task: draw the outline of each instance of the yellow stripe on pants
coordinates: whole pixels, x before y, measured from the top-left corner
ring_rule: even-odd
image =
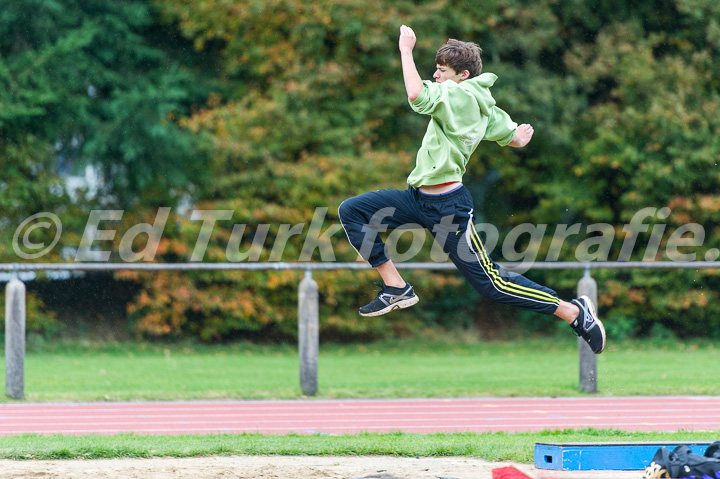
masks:
[[[468,223],[472,233],[470,236],[478,251],[479,258],[481,263],[488,274],[491,280],[499,289],[518,294],[522,296],[556,304],[559,304],[560,300],[556,297],[546,292],[522,286],[512,282],[507,281],[503,279],[498,270],[495,268],[486,251],[472,221],[472,215],[471,219]]]

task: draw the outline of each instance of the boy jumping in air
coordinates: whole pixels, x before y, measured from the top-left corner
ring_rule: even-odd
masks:
[[[399,46],[405,85],[410,105],[417,113],[429,115],[431,119],[416,158],[416,166],[407,179],[408,190],[379,190],[345,200],[339,207],[339,217],[351,243],[363,258],[376,268],[384,283],[383,288],[373,301],[358,310],[362,316],[378,316],[397,309],[410,307],[419,301],[411,285],[404,280],[386,253],[385,245],[377,233],[382,229],[414,225],[421,225],[429,230],[462,274],[480,294],[502,303],[544,314],[554,314],[570,324],[576,334],[582,337],[597,355],[603,351],[606,339],[604,327],[596,315],[594,306],[586,295],[568,302],[561,300],[553,290],[535,283],[519,274],[506,271],[489,258],[473,222],[473,200],[468,189],[463,186],[462,179],[467,162],[481,140],[496,141],[500,146],[525,147],[535,132],[530,124],[518,125],[502,110],[496,106],[489,89],[498,77],[491,73],[482,73],[481,49],[475,44],[451,39],[437,51],[435,83],[422,80],[415,65],[412,52],[417,38],[411,28],[403,25],[400,30]]]

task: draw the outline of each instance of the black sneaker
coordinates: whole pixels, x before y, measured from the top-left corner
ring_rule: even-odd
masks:
[[[597,317],[593,303],[586,295],[570,301],[579,307],[580,313],[571,326],[577,335],[583,338],[588,344],[595,354],[600,354],[604,349],[606,341],[606,335],[604,327],[602,323]]]
[[[394,310],[406,308],[416,304],[419,300],[412,287],[408,282],[405,287],[401,288],[390,287],[385,285],[373,301],[359,309],[360,315],[368,317],[382,315]]]

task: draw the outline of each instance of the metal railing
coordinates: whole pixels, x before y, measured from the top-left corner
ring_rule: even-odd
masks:
[[[275,262],[271,263],[8,263],[0,264],[0,271],[9,271],[15,273],[6,286],[5,346],[6,370],[6,394],[13,399],[24,399],[25,327],[26,314],[25,285],[19,278],[20,272],[55,271],[191,271],[248,271],[271,270],[303,270],[305,274],[298,287],[298,339],[301,389],[304,394],[311,396],[317,393],[318,383],[319,325],[319,301],[318,286],[312,276],[312,271],[331,270],[365,270],[372,269],[368,263],[361,262],[294,263]],[[587,295],[597,305],[597,286],[589,271],[593,269],[687,269],[720,268],[720,261],[630,262],[539,262],[528,265],[520,263],[497,263],[508,271],[520,269],[553,270],[577,269],[585,271],[578,283],[578,296]],[[597,368],[596,357],[585,342],[578,337],[579,359],[579,387],[584,392],[597,393]],[[397,269],[426,270],[456,270],[452,263],[429,263],[396,263]]]

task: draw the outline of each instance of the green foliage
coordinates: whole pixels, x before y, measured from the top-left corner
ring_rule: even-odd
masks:
[[[607,336],[610,341],[624,341],[637,335],[637,320],[634,318],[622,315],[615,314],[605,318],[604,323]]]
[[[26,330],[32,338],[34,336],[46,339],[52,338],[59,330],[60,326],[57,320],[56,313],[48,309],[45,303],[38,295],[31,292],[26,292]],[[5,326],[5,315],[0,316],[0,331],[4,338]],[[5,291],[4,288],[0,293],[0,302],[5,305]]]
[[[12,145],[24,145],[29,134],[54,152],[60,162],[69,162],[76,170],[88,163],[97,165],[103,173],[105,196],[113,195],[120,204],[132,204],[134,196],[151,186],[161,184],[165,191],[186,185],[203,174],[194,140],[183,130],[178,129],[175,118],[188,113],[197,93],[195,86],[203,77],[193,78],[181,64],[163,51],[162,44],[179,38],[162,38],[163,28],[154,17],[154,11],[144,2],[129,2],[22,0],[5,5],[0,13],[0,128],[1,136]]]
[[[581,225],[583,233],[568,237],[558,259],[575,261],[578,244],[589,236],[587,226],[607,222],[615,232],[608,260],[618,259],[627,233],[622,229],[641,208],[669,208],[669,216],[648,218],[651,227],[665,227],[656,252],[646,247],[652,232],[640,233],[628,259],[667,260],[670,234],[689,223],[704,225],[704,245],[681,249],[701,260],[718,239],[720,132],[719,8],[714,0],[689,0],[592,3],[570,0],[460,2],[455,0],[359,3],[347,0],[328,2],[225,0],[126,2],[22,0],[0,11],[0,128],[4,177],[0,195],[10,227],[42,207],[58,212],[77,238],[91,201],[83,198],[73,207],[54,171],[61,156],[76,166],[88,161],[101,167],[105,180],[104,200],[134,208],[123,217],[124,228],[153,217],[157,206],[175,206],[182,197],[189,210],[232,211],[232,217],[218,222],[203,261],[248,261],[254,239],[268,235],[255,260],[298,261],[314,217],[332,249],[333,259],[316,249],[307,259],[353,261],[357,256],[338,227],[337,207],[345,198],[379,188],[403,188],[428,119],[410,111],[404,90],[397,47],[398,25],[410,24],[419,35],[414,55],[422,77],[431,78],[436,50],[449,37],[475,41],[484,49],[484,70],[500,75],[493,96],[516,121],[534,124],[536,133],[529,147],[519,150],[483,143],[471,160],[464,181],[474,194],[478,221],[498,225],[501,245],[510,228],[525,223],[553,225]],[[129,309],[135,333],[153,336],[195,336],[207,341],[238,336],[284,338],[294,336],[296,272],[122,275],[143,287]],[[719,280],[712,270],[597,271],[601,314],[616,337],[659,334],[658,324],[680,336],[720,334]],[[425,326],[482,323],[481,330],[497,327],[487,321],[486,304],[455,275],[418,272],[409,278],[424,297],[422,310],[404,313],[403,321],[359,320],[354,309],[371,298],[372,273],[327,272],[319,275],[324,335],[338,339],[402,335]],[[157,261],[190,261],[202,224],[182,212],[172,215],[158,251]],[[577,274],[530,272],[530,276],[570,297],[577,281]],[[283,235],[282,225],[301,225],[301,233],[286,236],[282,256],[273,257],[273,246]],[[532,320],[505,310],[498,313],[506,324],[530,324]],[[234,225],[246,225],[241,240],[230,246]],[[531,328],[539,333],[553,329],[543,319]],[[549,236],[541,243],[539,261],[550,251]],[[415,260],[430,259],[430,240]]]
[[[459,8],[454,2],[398,2],[360,6],[356,3],[240,2],[158,0],[160,10],[200,52],[217,53],[226,95],[211,95],[206,106],[182,123],[200,138],[210,138],[213,171],[218,180],[195,196],[197,208],[233,210],[232,220],[218,229],[208,252],[211,261],[224,261],[233,224],[247,225],[241,251],[247,251],[260,224],[270,224],[269,238],[278,236],[278,224],[309,224],[317,208],[328,208],[322,228],[337,224],[335,208],[344,198],[380,187],[401,187],[427,120],[409,112],[403,90],[396,46],[398,24],[409,23],[419,34],[415,57],[423,77],[432,72],[435,49],[448,37],[472,39],[484,47],[485,69],[501,76],[494,93],[500,105],[520,121],[533,122],[538,132],[531,146],[521,151],[482,146],[469,166],[466,181],[480,204],[478,219],[499,224],[503,233],[519,223],[625,223],[643,206],[671,207],[670,227],[708,220],[715,207],[716,174],[707,175],[718,159],[717,88],[711,56],[715,53],[713,7],[709,2],[643,2],[639,4],[608,2],[592,10],[581,2],[500,3],[490,2]],[[697,317],[699,308],[712,309],[714,275],[683,272],[631,273],[621,282],[616,273],[600,274],[601,308],[614,322],[609,329],[619,336],[651,334],[653,325],[663,323],[695,335],[712,326],[707,321],[691,325],[685,316]],[[372,320],[359,322],[353,310],[368,297],[363,285],[372,275],[337,272],[327,284],[322,278],[324,331],[331,337],[360,337],[402,333],[387,322],[378,330]],[[413,280],[430,299],[422,312],[405,314],[410,329],[436,323],[448,326],[461,322],[446,311],[467,312],[485,305],[453,278],[419,272]],[[295,304],[274,289],[293,287],[293,282],[268,272],[248,281],[230,281],[259,309],[227,323],[233,331],[257,330],[263,319],[272,318],[274,330],[292,335],[279,318],[293,318]],[[166,261],[188,258],[190,241],[197,237],[199,224],[182,223]],[[199,304],[228,275],[204,275],[187,306]],[[338,260],[356,259],[343,237],[330,236]],[[304,233],[288,241],[282,260],[294,260],[301,252]],[[151,302],[132,310],[140,326],[160,311]],[[210,338],[224,335],[215,315],[203,312],[203,319],[181,320],[213,325]],[[574,274],[554,277],[561,291],[571,295]],[[571,260],[581,238],[570,238],[560,258]],[[624,234],[618,226],[610,260],[619,254]],[[164,290],[150,287],[144,285],[149,298],[164,298]],[[688,279],[701,277],[704,284],[688,291]],[[643,234],[631,258],[643,257]],[[539,320],[536,331],[555,330]],[[257,259],[270,259],[269,245]],[[427,259],[427,250],[414,260]],[[635,323],[621,318],[640,317]]]

